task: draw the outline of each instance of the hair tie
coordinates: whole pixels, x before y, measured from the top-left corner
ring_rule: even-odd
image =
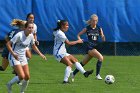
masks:
[[[62,21],[60,20],[56,21],[58,22]]]

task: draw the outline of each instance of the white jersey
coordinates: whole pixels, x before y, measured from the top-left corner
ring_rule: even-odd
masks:
[[[26,56],[26,47],[30,45],[30,44],[33,45],[34,43],[34,38],[33,34],[29,34],[27,37],[24,32],[25,31],[20,31],[22,32],[18,32],[10,41],[12,42],[12,48],[15,54],[16,53],[18,55],[18,59],[20,60],[16,60],[11,53],[9,53],[9,57],[8,57],[10,65],[13,66],[22,64],[21,65],[23,66],[27,64],[28,64]]]
[[[34,22],[34,28],[32,33],[35,34],[33,33],[37,33],[37,26]]]
[[[10,41],[12,42],[12,47],[13,51],[19,55],[25,55],[26,50],[24,49],[31,44],[32,46],[34,43],[34,39],[33,34],[29,34],[27,37],[24,32],[25,31],[20,31],[22,32],[18,32]]]
[[[65,34],[64,35],[64,31],[63,33],[60,29],[58,30],[53,32],[54,36],[55,36],[54,41],[54,45],[53,54],[58,61],[60,61],[65,55],[66,57],[68,53],[67,53],[65,45],[65,41],[68,40]],[[59,58],[59,59],[58,60],[58,58]]]

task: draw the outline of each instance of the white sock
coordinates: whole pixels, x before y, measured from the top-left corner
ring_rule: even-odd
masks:
[[[83,74],[86,72],[82,66],[79,62],[75,62],[75,67]]]
[[[30,80],[25,81],[27,80],[23,80],[22,83],[20,91],[22,93],[23,92],[24,93],[24,92],[26,89],[28,85],[29,81]]]
[[[13,85],[13,84],[18,82],[19,80],[18,76],[14,76],[11,81],[7,82],[12,85]]]
[[[68,79],[70,75],[71,71],[71,67],[69,66],[67,66],[65,70],[64,81],[68,81]]]

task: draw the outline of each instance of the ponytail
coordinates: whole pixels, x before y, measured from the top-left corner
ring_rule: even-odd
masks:
[[[61,29],[62,26],[66,24],[64,23],[68,22],[65,20],[58,20],[57,23],[57,27],[52,30],[56,31],[58,30]]]

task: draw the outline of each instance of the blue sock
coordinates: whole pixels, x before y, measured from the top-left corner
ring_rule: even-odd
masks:
[[[80,70],[76,69],[73,71],[73,75],[76,75],[79,71]],[[82,66],[83,68],[84,65],[81,61],[80,63]]]
[[[96,66],[96,74],[97,76],[100,72],[101,67],[102,65],[102,61],[99,61],[98,59]]]

